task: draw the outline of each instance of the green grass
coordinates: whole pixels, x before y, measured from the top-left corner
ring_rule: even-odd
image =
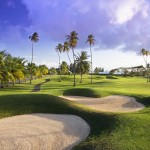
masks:
[[[118,79],[118,77],[110,75],[108,75],[107,74],[106,79]]]
[[[90,134],[88,138],[73,149],[80,150],[144,150],[150,150],[150,94],[149,90],[150,88],[150,83],[146,83],[146,79],[134,77],[134,78],[129,77],[127,78],[121,77],[117,77],[116,80],[104,77],[105,76],[94,76],[93,83],[94,84],[90,84],[90,76],[84,76],[82,85],[80,82],[79,76],[77,76],[77,86],[73,88],[73,76],[62,76],[62,82],[58,82],[58,76],[52,76],[46,78],[51,78],[51,81],[41,85],[41,91],[36,93],[32,91],[35,85],[44,81],[46,79],[42,79],[33,81],[33,84],[26,83],[15,85],[15,87],[0,89],[0,118],[2,118],[21,114],[38,113],[72,114],[78,115],[87,121],[91,128]],[[138,112],[132,113],[106,113],[98,111],[94,111],[85,106],[56,97],[62,95],[76,95],[94,97],[101,97],[113,94],[122,95],[127,95],[135,97],[140,102],[146,105],[146,108]]]

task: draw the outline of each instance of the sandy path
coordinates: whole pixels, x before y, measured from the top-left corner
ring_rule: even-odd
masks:
[[[135,98],[126,96],[122,96],[114,95],[113,96],[109,96],[101,98],[92,98],[88,97],[74,96],[59,96],[65,99],[77,102],[85,105],[93,109],[100,110],[100,111],[115,112],[131,112],[138,111],[146,107],[142,104],[136,101]]]
[[[89,126],[84,120],[77,116],[71,115],[63,115],[43,114],[32,114],[28,115],[23,115],[0,119],[0,150],[69,150],[75,145],[79,143],[80,141],[85,139],[88,135],[90,131],[90,127]]]

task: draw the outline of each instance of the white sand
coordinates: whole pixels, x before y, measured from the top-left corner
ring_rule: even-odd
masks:
[[[60,96],[63,98],[69,100],[74,101],[78,103],[83,104],[93,109],[101,111],[114,112],[131,112],[138,111],[146,107],[142,104],[136,101],[135,98],[127,96],[112,95],[114,96],[109,96],[101,98],[92,98],[88,97],[74,96]]]
[[[69,150],[87,137],[90,131],[90,127],[89,126],[84,120],[77,116],[71,115],[64,115],[44,114],[32,114],[28,115],[23,115],[0,119],[0,150]]]

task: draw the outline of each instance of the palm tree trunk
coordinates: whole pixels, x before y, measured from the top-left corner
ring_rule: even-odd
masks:
[[[1,79],[1,88],[4,88],[3,83],[3,79]]]
[[[33,67],[32,69],[33,65],[33,40],[32,42],[32,55],[31,64],[31,68],[30,75],[31,75],[30,79],[30,83],[32,83],[32,71]]]
[[[92,54],[91,45],[90,43],[90,47],[91,59],[91,84],[92,82]]]
[[[144,55],[143,54],[143,58],[145,62],[146,66],[146,74],[147,82],[149,82],[148,70],[147,65],[147,55],[145,59]]]
[[[6,86],[9,87],[9,81],[6,81]]]
[[[145,62],[147,68],[147,60],[144,56],[143,54],[143,58]]]
[[[81,58],[80,60],[80,77],[81,75],[80,83],[82,83],[82,75],[81,62]]]
[[[68,60],[69,59],[71,65],[71,60],[67,51]]]
[[[81,74],[81,78],[80,83],[82,83],[82,72]]]
[[[73,86],[76,86],[76,79],[75,74],[76,76],[75,69],[75,56],[73,48],[72,49],[74,62],[73,69],[74,78],[74,82]]]
[[[59,53],[58,51],[59,63],[59,69],[60,73],[59,71],[60,75],[59,82],[61,82],[61,70],[60,57]]]

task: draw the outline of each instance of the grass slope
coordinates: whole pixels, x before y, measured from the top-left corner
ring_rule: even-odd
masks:
[[[89,137],[83,142],[73,149],[80,150],[131,150],[150,150],[150,130],[149,132],[150,124],[150,94],[149,90],[150,88],[150,84],[145,82],[147,81],[142,78],[126,78],[120,77],[116,80],[112,79],[107,79],[104,77],[94,76],[94,83],[90,85],[90,76],[84,76],[83,82],[84,83],[80,84],[79,76],[77,76],[77,87],[73,88],[73,76],[65,76],[62,78],[62,82],[58,82],[58,76],[51,76],[51,81],[41,85],[41,92],[32,92],[35,85],[44,82],[45,79],[35,80],[33,84],[25,83],[8,88],[0,89],[0,118],[2,118],[15,115],[31,113],[45,113],[68,114],[72,114],[80,116],[88,122],[91,128],[91,132]],[[66,95],[76,95],[94,97],[100,97],[113,94],[120,94],[132,96],[136,97],[138,101],[139,101],[147,106],[144,110],[134,113],[107,113],[96,111],[91,110],[84,106],[73,102],[67,101],[63,99],[56,97],[63,94]]]

